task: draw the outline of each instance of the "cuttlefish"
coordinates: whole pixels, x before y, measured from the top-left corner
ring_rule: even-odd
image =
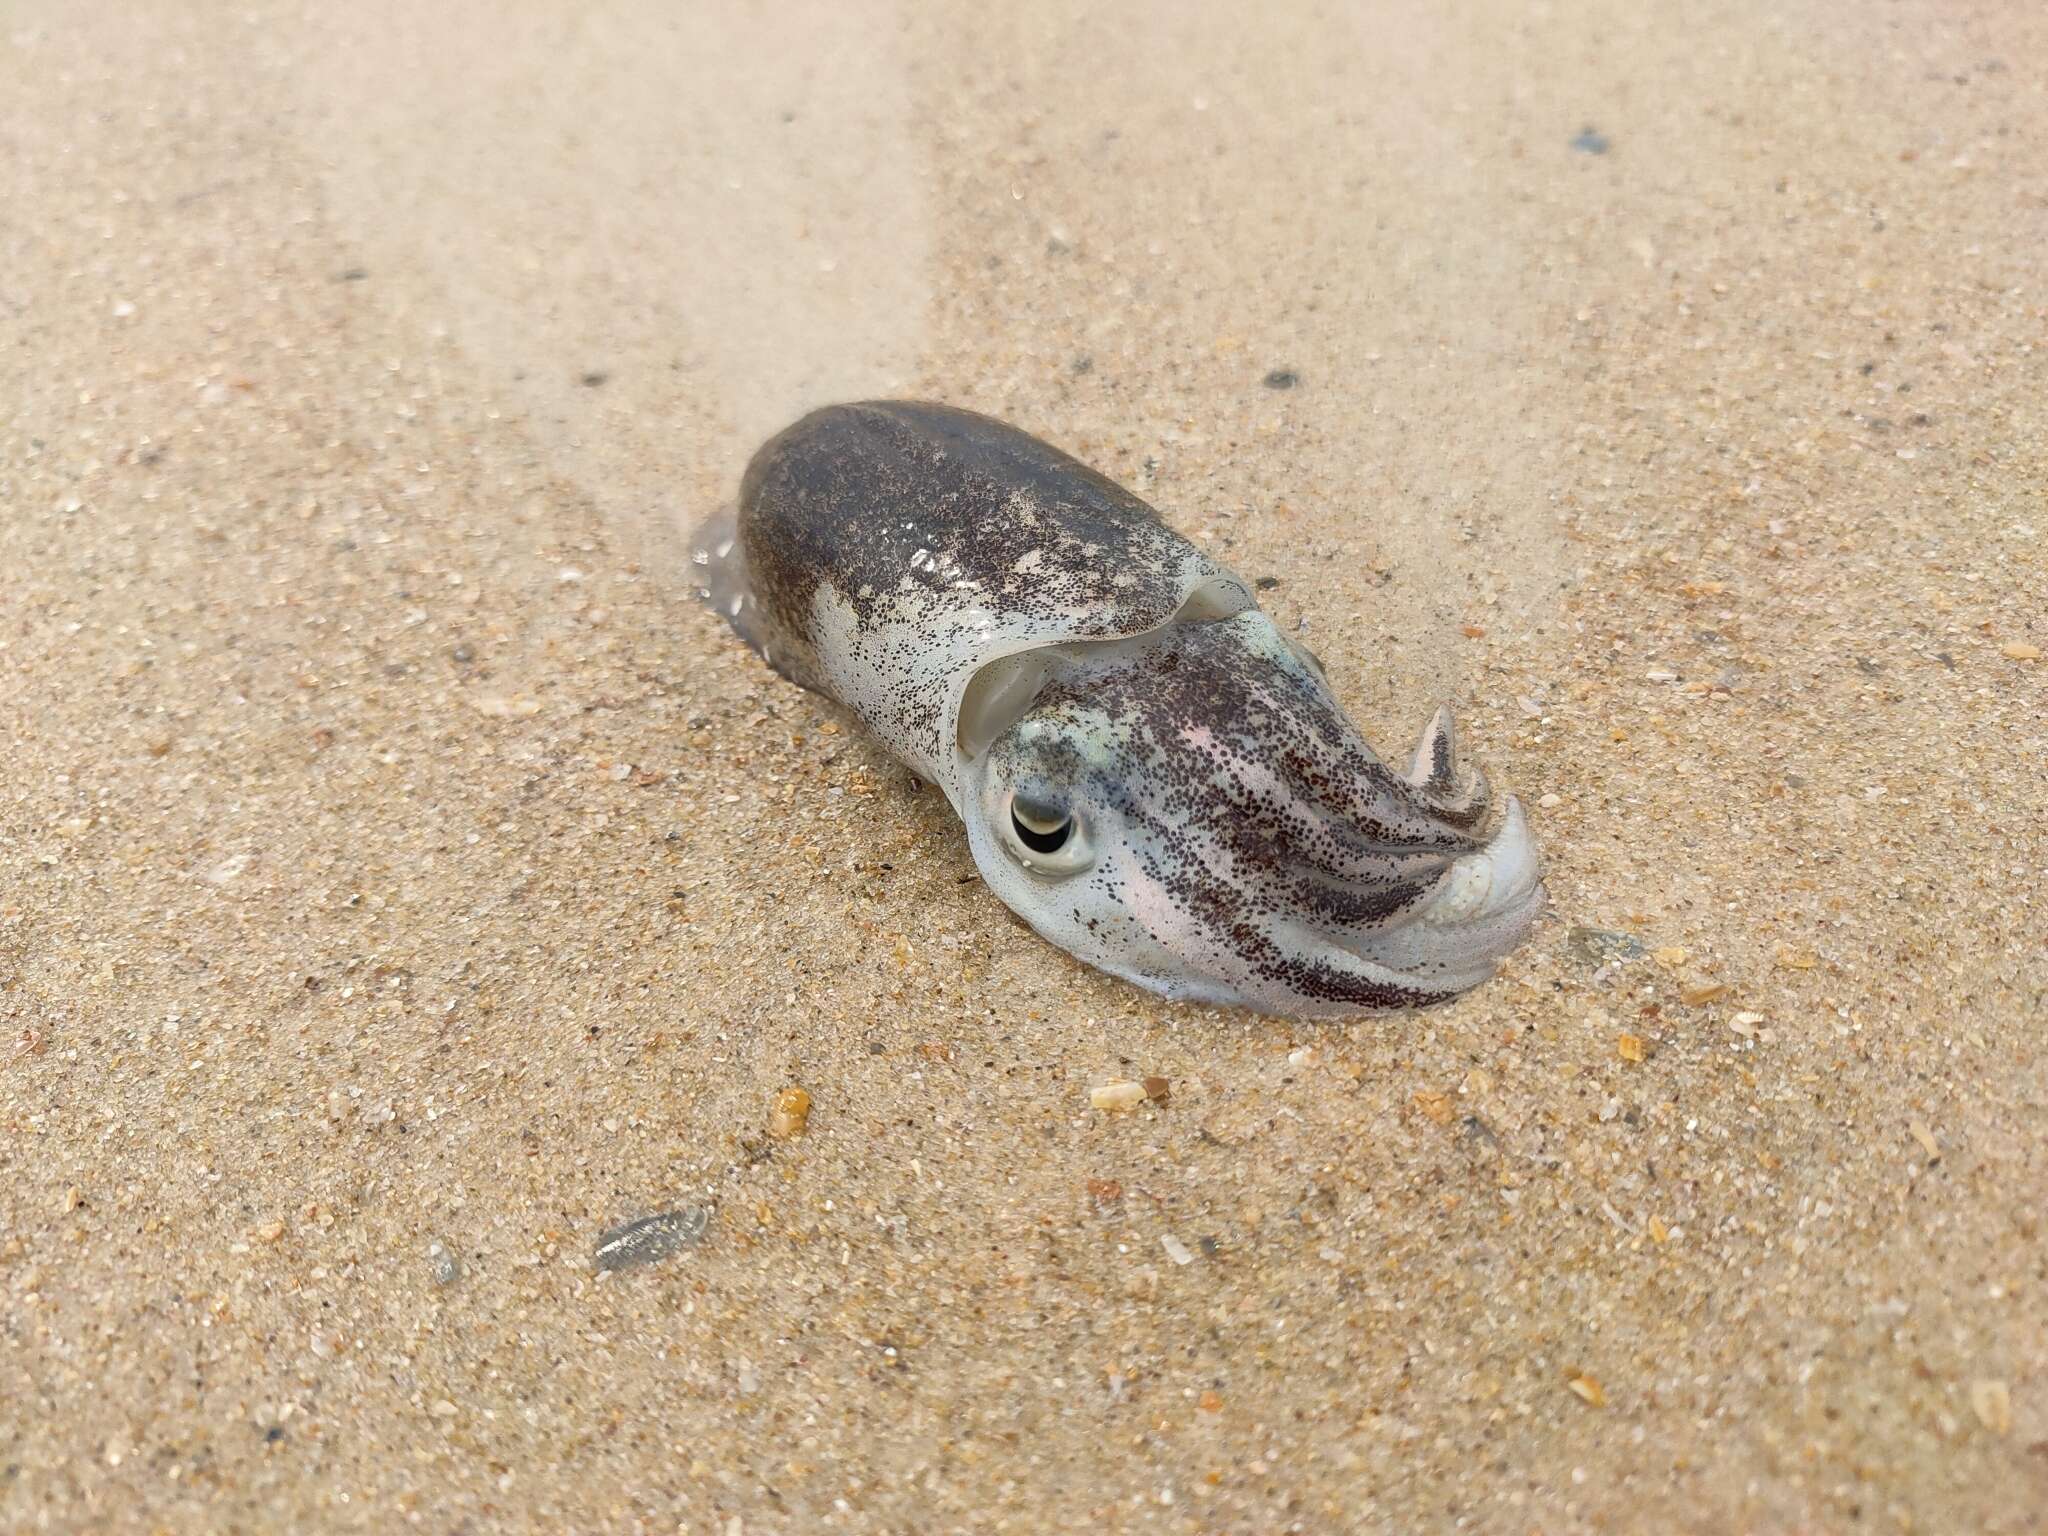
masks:
[[[1139,498],[1051,445],[987,416],[929,403],[876,401],[817,409],[766,442],[749,462],[737,505],[705,528],[695,554],[703,595],[780,674],[850,709],[891,753],[948,797],[986,886],[1042,937],[1089,964],[1157,994],[1309,1018],[1441,1003],[1479,984],[1527,933],[1544,901],[1538,857],[1523,810],[1512,796],[1494,812],[1484,774],[1461,763],[1449,709],[1436,710],[1403,772],[1383,764],[1338,704],[1320,663],[1262,612],[1250,585],[1171,529]]]

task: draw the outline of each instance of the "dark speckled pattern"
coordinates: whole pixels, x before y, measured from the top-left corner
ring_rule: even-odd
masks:
[[[966,578],[1009,611],[1071,622],[1070,639],[1134,635],[1166,621],[1182,602],[1188,557],[1207,565],[1147,504],[1065,453],[1008,425],[971,412],[932,404],[886,401],[834,406],[810,413],[769,441],[753,456],[742,483],[738,524],[758,602],[800,637],[817,583],[829,574],[865,624],[908,583],[950,602]]]
[[[735,521],[706,539],[707,594],[779,671],[853,709],[899,757],[946,790],[990,888],[1049,939],[1089,962],[1157,991],[1309,1015],[1438,1002],[1477,982],[1533,915],[1534,853],[1519,861],[1508,914],[1478,905],[1488,897],[1483,780],[1458,780],[1447,716],[1432,724],[1409,775],[1388,769],[1343,715],[1319,670],[1285,642],[1242,581],[1164,525],[1148,505],[1059,450],[992,419],[935,404],[872,402],[816,410],[765,444],[747,468]],[[956,736],[965,688],[992,661],[1029,652],[1047,669],[1027,714],[976,758],[963,755]],[[1007,826],[1011,792],[1072,806],[1092,837],[1094,862],[1072,875],[1020,861]],[[1455,871],[1469,865],[1478,895],[1439,924]]]
[[[784,674],[857,710],[912,767],[951,789],[953,710],[971,673],[1003,654],[1052,641],[1118,638],[1165,624],[1199,583],[1213,578],[1243,585],[1166,527],[1147,504],[1061,451],[991,418],[940,405],[884,401],[826,407],[802,418],[756,451],[743,480],[737,519],[738,550],[745,563],[748,602],[735,627]],[[820,611],[820,586],[829,587],[829,606],[856,626],[855,634],[826,634]]]
[[[1106,655],[1083,646],[1063,655],[1020,726],[991,748],[991,775],[1006,788],[1068,796],[1116,850],[1073,883],[1065,917],[1105,950],[1098,962],[1167,993],[1215,990],[1286,1011],[1375,1010],[1445,1001],[1469,985],[1469,956],[1405,953],[1406,919],[1433,894],[1454,859],[1483,849],[1486,840],[1442,815],[1428,792],[1383,765],[1343,714],[1321,676],[1281,641],[1264,615],[1253,611],[1225,621],[1178,624]],[[1146,965],[1117,962],[1150,949],[1136,917],[1104,917],[1144,910],[1168,904],[1181,942]],[[1399,964],[1378,952],[1391,938]]]

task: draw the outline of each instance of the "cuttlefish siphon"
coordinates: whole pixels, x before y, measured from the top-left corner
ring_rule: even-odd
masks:
[[[1404,773],[1384,764],[1344,714],[1318,662],[1261,612],[1250,585],[1166,526],[1148,504],[1049,444],[985,416],[934,404],[882,401],[831,406],[805,416],[758,449],[745,473],[738,505],[704,530],[696,554],[703,594],[778,672],[852,710],[890,752],[948,796],[986,885],[1044,938],[1091,965],[1162,995],[1311,1018],[1434,1004],[1477,986],[1527,933],[1544,900],[1537,852],[1517,801],[1491,813],[1485,776],[1460,764],[1448,709],[1431,718]]]

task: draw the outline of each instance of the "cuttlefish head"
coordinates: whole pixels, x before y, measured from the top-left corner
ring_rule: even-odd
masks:
[[[1162,994],[1297,1016],[1341,1015],[1442,1002],[1481,982],[1526,933],[1543,903],[1538,857],[1518,803],[1490,815],[1484,777],[1460,768],[1448,711],[1432,718],[1405,773],[1383,765],[1343,713],[1314,659],[1291,645],[1260,610],[1175,624],[1128,641],[1051,648],[1008,663],[981,700],[998,725],[973,742],[961,809],[984,881],[1040,934],[1092,965]]]

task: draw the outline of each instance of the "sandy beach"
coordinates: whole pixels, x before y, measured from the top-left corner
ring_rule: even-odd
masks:
[[[1181,4],[288,4],[0,2],[0,1529],[25,1532],[2033,1532],[2048,1525],[2048,10],[2014,0]],[[1550,911],[1493,982],[1444,1009],[1321,1026],[1164,1002],[1087,969],[1023,929],[981,885],[953,815],[836,708],[777,679],[690,595],[689,530],[732,499],[752,448],[809,406],[889,394],[998,414],[1101,467],[1247,578],[1390,757],[1450,698],[1468,750],[1526,804],[1547,861]],[[1090,1088],[1156,1076],[1167,1097],[1105,1113]],[[810,1095],[802,1128],[770,1118],[789,1087]]]

